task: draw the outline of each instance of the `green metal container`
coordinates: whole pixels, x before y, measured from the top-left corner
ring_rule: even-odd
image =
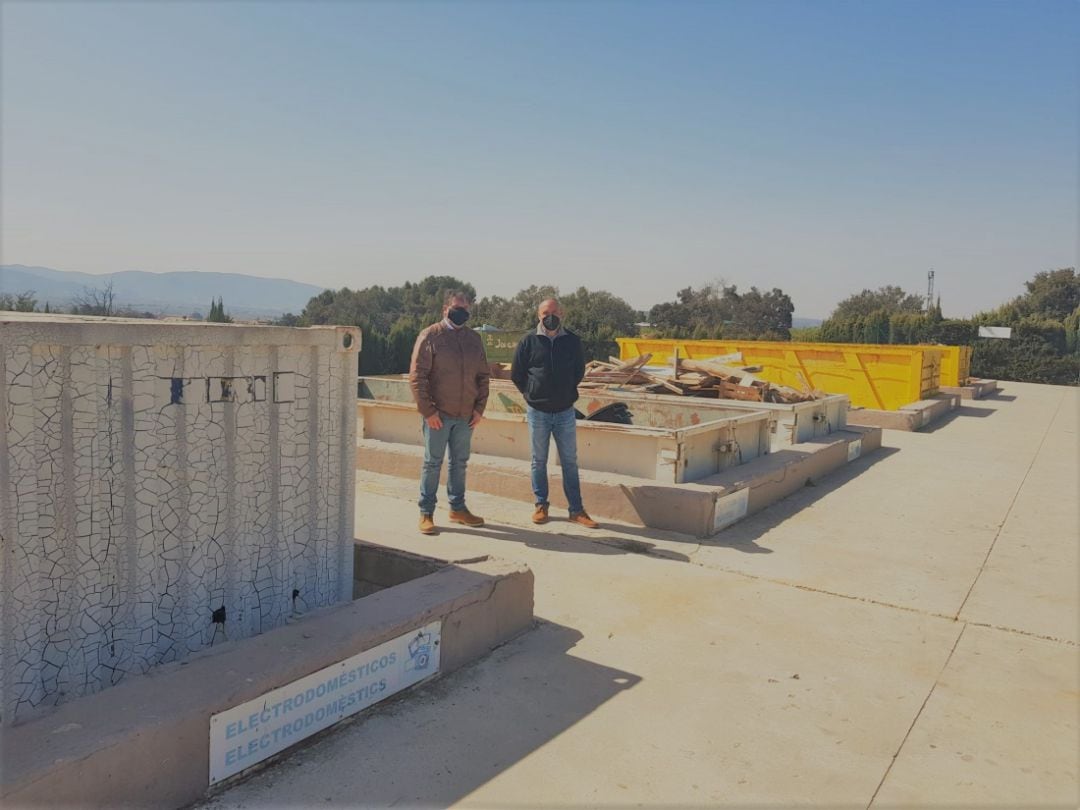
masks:
[[[515,331],[500,330],[496,331],[479,331],[482,336],[488,363],[510,363],[513,358],[516,348],[521,339],[528,332],[522,331]]]

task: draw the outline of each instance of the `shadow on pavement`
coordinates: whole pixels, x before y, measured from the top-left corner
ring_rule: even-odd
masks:
[[[460,526],[439,526],[440,533],[490,537],[495,540],[519,543],[532,548],[555,552],[606,555],[633,553],[682,562],[689,561],[689,557],[680,553],[658,548],[652,543],[625,537],[620,537],[605,533],[601,523],[601,528],[582,536],[535,531],[517,526],[486,523],[483,527],[471,528]],[[616,530],[622,533],[638,534],[646,531],[636,527],[626,527],[619,525]],[[552,523],[559,522],[555,518]]]
[[[786,520],[859,476],[871,467],[901,451],[897,448],[883,447],[873,453],[850,463],[845,467],[830,474],[819,481],[811,483],[799,491],[711,537],[699,541],[703,547],[726,547],[746,553],[773,553],[772,549],[758,545],[757,539]]]
[[[984,418],[992,415],[996,413],[998,409],[994,408],[976,407],[969,405],[962,405],[953,412],[957,416]]]
[[[247,807],[329,807],[450,806],[539,749],[614,698],[641,682],[640,676],[575,657],[570,652],[583,636],[575,629],[541,620],[534,630],[494,651],[490,656],[357,717],[274,766],[196,807],[220,809]],[[532,805],[540,797],[518,797],[524,805]]]
[[[919,430],[918,433],[925,434],[932,434],[948,426],[957,419],[978,418],[984,418],[992,416],[997,412],[998,408],[975,407],[968,405],[961,405],[960,407],[952,411],[944,417],[925,428]]]

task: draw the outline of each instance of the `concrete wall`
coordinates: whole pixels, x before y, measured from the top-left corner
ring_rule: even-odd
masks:
[[[5,726],[27,719],[39,709],[111,687],[127,678],[221,642],[255,635],[284,623],[292,615],[352,597],[355,368],[360,339],[357,329],[298,329],[10,315],[0,317],[0,701]]]
[[[523,564],[485,557],[466,561],[428,561],[434,572],[359,600],[321,610],[265,634],[198,653],[186,661],[163,666],[150,677],[130,679],[117,688],[89,699],[72,701],[45,716],[6,731],[4,756],[0,760],[0,807],[182,808],[206,795],[209,782],[210,717],[435,620],[442,621],[440,677],[459,668],[532,627],[534,584],[533,573]]]

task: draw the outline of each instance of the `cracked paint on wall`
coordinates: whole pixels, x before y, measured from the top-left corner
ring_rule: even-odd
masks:
[[[6,726],[36,716],[43,708],[95,692],[217,644],[255,635],[285,623],[291,616],[351,598],[357,330],[336,327],[305,329],[101,320],[5,314],[0,317],[0,704]]]

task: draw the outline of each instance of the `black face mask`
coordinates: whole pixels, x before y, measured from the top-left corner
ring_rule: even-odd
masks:
[[[454,325],[459,326],[463,325],[469,318],[470,314],[468,310],[462,307],[451,307],[448,313],[448,318]]]
[[[559,328],[561,321],[558,315],[550,314],[543,317],[542,322],[545,329],[549,331],[555,331]]]

